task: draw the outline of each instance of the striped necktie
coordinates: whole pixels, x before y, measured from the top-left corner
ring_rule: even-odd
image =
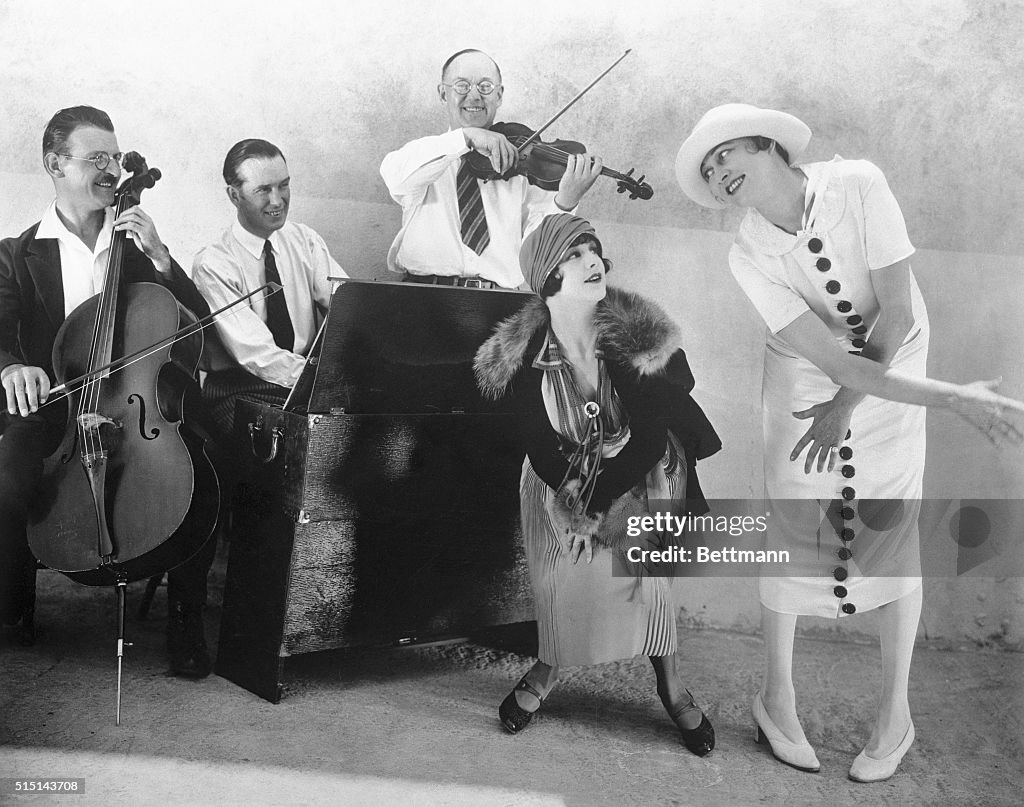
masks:
[[[463,160],[457,176],[457,194],[459,210],[461,236],[464,243],[477,254],[481,254],[490,242],[490,238],[478,182],[469,169],[468,161]]]
[[[269,295],[266,299],[266,323],[278,347],[291,351],[294,349],[294,333],[283,288],[278,292]],[[271,242],[266,240],[263,252],[266,282],[271,282],[283,285],[278,270]]]

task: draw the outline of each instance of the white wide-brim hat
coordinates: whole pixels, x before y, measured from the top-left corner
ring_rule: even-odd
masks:
[[[804,151],[811,138],[811,129],[796,117],[787,113],[742,103],[729,103],[713,108],[703,115],[680,148],[675,163],[676,178],[682,189],[690,199],[705,207],[724,208],[726,204],[715,199],[708,184],[700,175],[700,167],[708,152],[721,143],[743,137],[764,136],[775,141],[787,151],[792,165]]]

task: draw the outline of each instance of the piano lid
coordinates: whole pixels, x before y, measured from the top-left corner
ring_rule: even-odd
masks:
[[[525,292],[474,289],[410,283],[345,279],[335,290],[325,324],[310,354],[317,359],[308,363],[285,408],[308,413],[400,414],[496,411],[496,405],[480,398],[473,376],[472,361],[477,350],[498,322],[519,310],[533,295]]]

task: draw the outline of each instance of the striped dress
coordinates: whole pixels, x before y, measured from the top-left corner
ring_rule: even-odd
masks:
[[[626,559],[624,551],[595,545],[593,560],[589,565],[584,554],[574,565],[564,549],[547,510],[556,493],[535,473],[527,456],[523,466],[520,489],[522,525],[538,625],[539,659],[547,664],[565,666],[594,664],[641,655],[663,656],[675,653],[677,640],[671,578],[649,576]],[[580,393],[568,364],[562,358],[551,332],[532,366],[543,370],[542,393],[551,426],[569,443],[577,446],[586,433],[586,417],[582,411],[587,399]],[[686,464],[677,460],[682,453],[674,441],[666,446],[666,454],[626,496],[645,496],[651,499],[685,499]],[[603,357],[598,352],[599,378],[597,397],[605,427],[605,457],[615,456],[629,440],[628,416],[611,385]],[[636,538],[635,545],[655,549],[660,547],[658,535]]]

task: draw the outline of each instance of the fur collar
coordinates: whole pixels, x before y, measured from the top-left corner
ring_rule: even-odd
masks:
[[[598,343],[612,361],[630,366],[640,375],[649,375],[661,372],[679,346],[680,338],[678,327],[658,305],[634,293],[610,288],[605,298],[598,304],[595,319],[598,332]],[[527,302],[520,311],[498,324],[494,333],[477,351],[473,367],[477,384],[486,399],[499,399],[522,367],[533,340],[547,329],[549,322],[548,308],[538,296]]]

